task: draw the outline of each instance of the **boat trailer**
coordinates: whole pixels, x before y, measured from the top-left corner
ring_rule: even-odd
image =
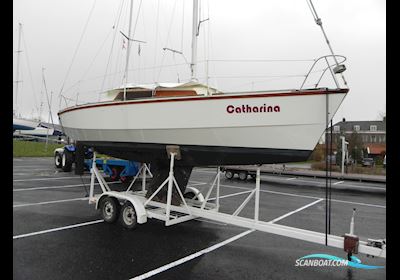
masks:
[[[264,232],[324,245],[343,249],[347,254],[349,261],[353,253],[362,253],[368,256],[386,258],[386,240],[370,239],[366,242],[359,239],[354,233],[354,222],[355,208],[352,215],[350,226],[350,232],[342,236],[338,236],[276,224],[259,220],[260,180],[260,168],[258,167],[256,173],[256,186],[233,214],[219,212],[220,202],[220,182],[221,170],[218,166],[215,177],[205,196],[197,189],[190,186],[182,193],[174,176],[174,161],[181,155],[173,149],[168,151],[168,146],[167,151],[170,158],[170,168],[169,175],[165,180],[150,197],[146,199],[146,178],[153,177],[147,164],[143,164],[130,184],[126,191],[112,191],[97,168],[96,163],[96,153],[94,153],[93,164],[91,171],[91,178],[89,204],[96,204],[96,209],[100,209],[104,222],[112,223],[119,219],[124,228],[133,229],[139,224],[145,224],[149,218],[165,221],[165,226],[169,226],[195,219],[200,218]],[[239,216],[241,212],[254,196],[254,218],[247,218]],[[157,193],[167,187],[167,198],[165,203],[153,200]],[[178,206],[171,204],[173,188],[176,188],[182,203]],[[142,178],[142,188],[138,191],[132,191],[132,186],[138,178]],[[94,194],[95,178],[102,189],[102,194]],[[209,198],[214,188],[216,194],[215,198]]]

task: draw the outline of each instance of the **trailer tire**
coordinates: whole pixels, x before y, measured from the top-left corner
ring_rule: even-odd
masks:
[[[248,174],[246,171],[240,171],[238,175],[240,180],[244,181],[247,180]]]
[[[127,201],[121,208],[120,221],[123,227],[130,230],[135,228],[137,225],[137,217],[135,209],[131,202]]]
[[[65,149],[62,155],[61,166],[62,170],[65,172],[70,172],[72,168],[73,160],[73,156],[71,152]]]
[[[62,166],[62,158],[60,154],[60,153],[57,152],[55,155],[54,159],[55,163],[55,167],[57,168],[61,168]]]
[[[105,222],[110,223],[114,223],[117,219],[119,215],[120,205],[117,199],[112,197],[104,197],[100,202],[100,208],[102,217]]]
[[[231,171],[227,170],[226,172],[225,170],[225,177],[228,179],[232,179],[234,177],[234,173]]]

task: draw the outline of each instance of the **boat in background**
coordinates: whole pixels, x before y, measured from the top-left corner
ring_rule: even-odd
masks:
[[[23,118],[13,117],[13,129],[14,133],[16,130],[33,130],[39,125],[39,121],[25,119]]]

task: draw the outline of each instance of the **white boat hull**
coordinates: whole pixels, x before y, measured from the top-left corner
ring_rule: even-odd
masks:
[[[258,150],[307,151],[307,156],[312,151],[323,133],[326,126],[326,98],[328,97],[330,120],[339,107],[348,90],[335,92],[319,91],[305,93],[226,95],[217,95],[210,97],[166,98],[155,101],[151,99],[145,100],[102,103],[69,108],[59,113],[59,117],[65,133],[76,141],[93,144],[100,143],[113,143],[122,147],[122,143],[133,143],[137,145],[143,144],[191,146],[221,148]],[[276,158],[277,163],[281,161]]]

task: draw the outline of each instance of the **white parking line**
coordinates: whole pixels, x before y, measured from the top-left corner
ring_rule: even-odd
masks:
[[[333,185],[335,185],[343,183],[345,181],[340,181],[333,183]]]
[[[287,181],[297,179],[296,177],[291,177],[293,178],[288,178],[286,179]]]
[[[84,185],[82,184],[77,184],[73,185],[69,185],[55,186],[43,187],[25,188],[21,188],[13,189],[14,192],[25,191],[41,190],[50,189],[68,188],[79,187],[83,187]],[[117,181],[113,182],[107,182],[107,184],[112,184],[121,183],[120,181]],[[90,183],[85,184],[85,185],[89,185],[90,187]],[[95,185],[99,185],[99,183],[95,183]]]
[[[224,241],[207,248],[195,253],[185,257],[153,270],[141,275],[140,275],[130,279],[133,280],[145,279],[165,271],[169,269],[189,261],[200,256],[215,250],[236,240],[240,238],[245,236],[254,231],[255,230],[248,230],[244,232],[243,232]]]
[[[78,179],[81,177],[74,177],[70,176],[72,177],[55,177],[41,178],[37,178],[23,179],[19,179],[13,180],[13,182],[30,181],[39,181],[52,180],[69,179]],[[90,176],[82,176],[82,178],[90,178]]]
[[[77,224],[72,225],[63,227],[55,228],[52,229],[35,232],[14,236],[13,235],[13,239],[18,239],[31,236],[43,234],[51,232],[59,231],[67,229],[80,227],[83,226],[90,225],[103,222],[105,220],[97,220],[93,221]]]
[[[287,217],[298,212],[303,210],[320,202],[324,200],[325,199],[320,199],[297,209],[281,216],[270,221],[269,223],[274,223]]]
[[[256,230],[248,230],[244,232],[222,242],[214,245],[208,248],[202,250],[180,259],[143,274],[130,279],[131,280],[140,280],[148,278],[163,272],[167,270],[182,264],[198,257],[205,254],[215,250],[236,240],[242,237],[247,235]],[[293,214],[303,210],[323,200],[324,199],[320,199],[295,210],[277,218],[269,222],[273,223]]]
[[[69,199],[61,200],[51,201],[43,202],[33,203],[21,204],[13,205],[13,208],[20,207],[30,206],[39,205],[50,204],[66,202],[75,201],[84,200],[88,200],[88,198],[72,198],[74,199]]]
[[[273,191],[264,190],[260,190],[260,192],[277,194],[280,195],[290,196],[306,198],[317,199],[324,199],[324,198],[313,196],[301,195],[283,192]],[[385,205],[370,204],[357,202],[352,201],[348,201],[342,200],[332,199],[331,201],[343,203],[353,204],[367,206],[381,208],[387,209]],[[251,188],[250,188],[235,186],[220,184],[220,186],[230,188],[238,189],[242,189],[251,190]],[[200,183],[201,182],[195,181],[190,181],[192,182],[196,182]]]

